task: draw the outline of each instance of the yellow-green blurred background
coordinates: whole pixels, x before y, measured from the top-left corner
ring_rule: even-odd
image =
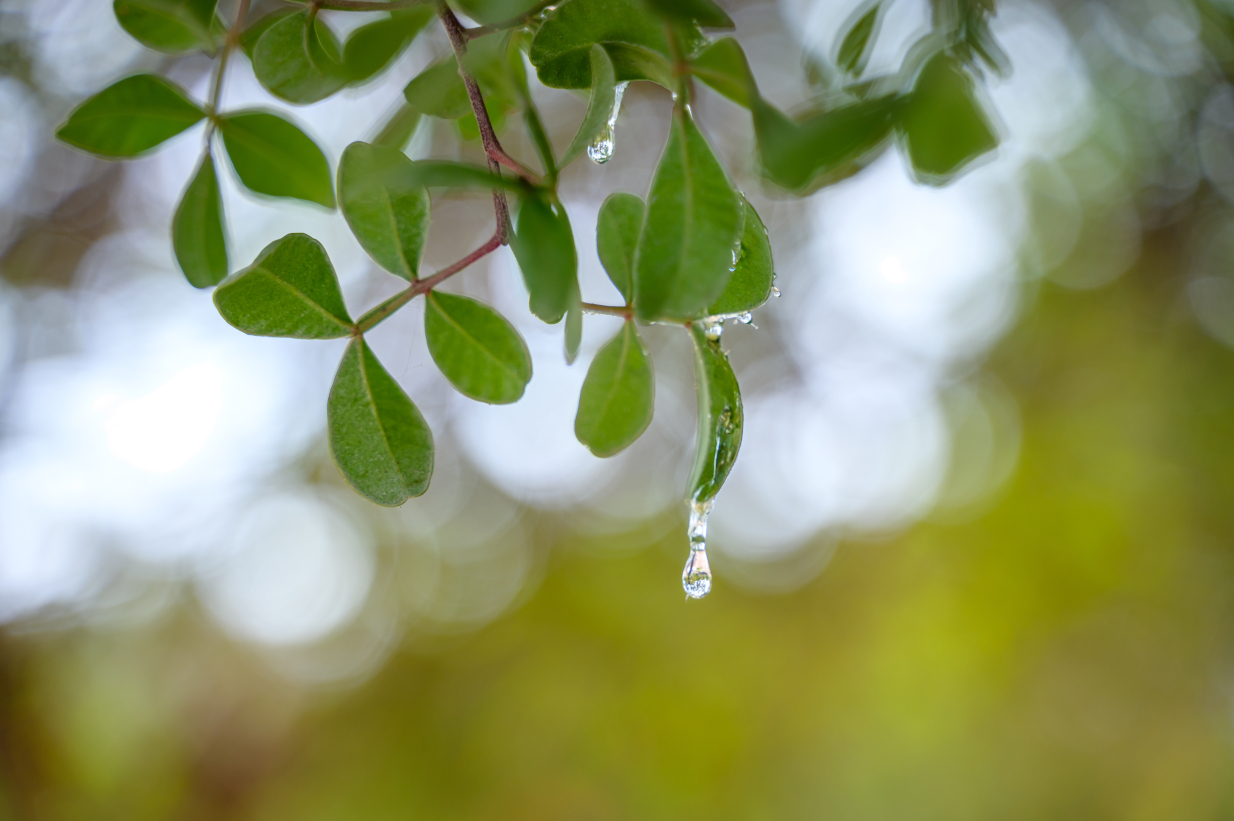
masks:
[[[692,384],[684,344],[656,328],[657,421],[630,454],[602,464],[573,441],[570,424],[584,367],[613,327],[589,320],[582,363],[561,362],[560,331],[530,321],[508,250],[456,286],[498,305],[528,338],[537,371],[521,411],[470,407],[432,372],[414,311],[373,344],[436,429],[439,462],[432,491],[392,512],[350,495],[327,458],[320,427],[337,347],[246,338],[226,327],[174,268],[165,223],[201,145],[197,131],[123,168],[51,144],[50,130],[83,96],[136,69],[163,71],[199,94],[211,68],[205,57],[163,58],[125,40],[105,0],[0,0],[0,735],[0,819],[923,819],[1222,819],[1234,816],[1234,103],[1234,8],[1222,2],[1001,3],[993,28],[1015,66],[1010,78],[986,78],[1004,142],[997,156],[944,191],[914,186],[894,148],[868,170],[803,202],[763,188],[752,165],[748,116],[716,95],[703,94],[698,117],[772,233],[782,296],[723,336],[747,396],[747,440],[711,527],[713,593],[686,603],[678,581],[687,546],[681,495],[692,437]],[[761,84],[782,107],[824,95],[836,34],[855,5],[787,0],[729,7]],[[594,257],[594,210],[612,189],[643,193],[663,139],[667,94],[637,85],[629,90],[612,164],[571,167],[562,183],[582,252],[584,299],[611,299]],[[246,200],[232,184],[226,197],[236,267],[284,232],[306,229],[329,247],[351,303],[370,305],[396,287],[364,258],[337,214]],[[336,156],[382,117],[407,79],[446,48],[430,33],[373,86],[294,112]],[[427,264],[444,266],[489,231],[484,199],[440,201]],[[890,70],[929,21],[927,4],[895,0],[870,71]],[[411,156],[477,157],[447,123],[425,123],[406,149]],[[567,143],[586,99],[537,90],[557,147]],[[226,93],[239,105],[266,102],[241,59]],[[515,116],[502,139],[515,156],[531,156]]]

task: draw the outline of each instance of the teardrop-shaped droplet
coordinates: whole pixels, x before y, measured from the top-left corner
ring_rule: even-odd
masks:
[[[620,110],[624,93],[629,84],[628,80],[615,85],[614,104],[611,115],[606,124],[591,142],[587,149],[588,157],[597,164],[604,164],[612,158],[615,150],[615,127]]]
[[[773,285],[771,288],[771,292],[772,296],[777,297],[781,297],[781,292],[779,288]]]
[[[692,503],[688,532],[690,543],[690,552],[682,574],[683,588],[689,598],[700,599],[710,592],[712,580],[706,549],[707,520],[713,506],[713,501]]]
[[[701,320],[703,332],[707,339],[714,342],[720,340],[723,330],[723,318],[713,319],[708,318]]]
[[[742,323],[747,325],[751,324],[753,320],[753,316],[751,312],[746,312],[737,316],[737,319]]]

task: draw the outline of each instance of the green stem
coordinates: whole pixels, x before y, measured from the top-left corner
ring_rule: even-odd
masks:
[[[633,309],[628,306],[609,306],[583,302],[581,305],[583,311],[588,313],[595,314],[619,316],[629,320],[633,319]]]
[[[240,0],[236,17],[226,34],[215,73],[214,81],[207,105],[209,115],[209,119],[206,130],[205,142],[208,147],[210,139],[218,124],[218,110],[226,68],[232,51],[239,42],[243,26],[250,4],[250,0]]]

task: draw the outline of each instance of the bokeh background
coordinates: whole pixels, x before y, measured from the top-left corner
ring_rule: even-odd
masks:
[[[993,28],[1015,69],[986,80],[1004,141],[996,156],[944,190],[915,186],[894,148],[861,174],[799,201],[758,182],[748,113],[703,88],[697,116],[771,231],[781,296],[723,334],[747,400],[746,441],[711,522],[712,595],[685,603],[678,578],[687,552],[682,498],[694,432],[689,343],[668,328],[649,328],[657,372],[656,418],[641,442],[613,460],[595,460],[572,436],[577,396],[590,356],[616,329],[611,318],[587,317],[581,362],[565,366],[559,329],[533,321],[508,248],[448,284],[496,305],[526,336],[536,373],[520,404],[491,408],[459,397],[431,365],[414,305],[373,333],[374,349],[432,423],[439,447],[432,489],[398,510],[377,509],[349,492],[328,459],[323,436],[325,399],[342,344],[260,339],[234,332],[174,267],[168,220],[201,147],[197,128],[135,163],[102,163],[51,141],[53,127],[84,97],[135,70],[159,70],[204,98],[210,61],[148,53],[117,26],[107,0],[0,0],[0,819],[123,819],[1224,819],[1234,815],[1234,94],[1234,4],[1227,0],[1001,1]],[[766,96],[786,110],[825,93],[837,37],[854,2],[726,3]],[[628,91],[611,163],[572,165],[561,182],[580,248],[584,299],[615,301],[594,253],[595,213],[610,191],[646,192],[672,106],[665,91],[638,83]],[[372,306],[399,285],[368,260],[335,212],[252,199],[223,179],[235,266],[290,230],[309,232],[326,244],[353,308]],[[410,77],[449,49],[434,27],[372,84],[291,112],[332,156],[376,131]],[[492,208],[482,197],[436,201],[427,268],[449,264],[489,234]],[[930,22],[926,0],[893,0],[868,71],[891,71]],[[479,157],[450,123],[423,122],[406,149],[411,157]],[[540,88],[535,94],[559,148],[582,117],[586,97]],[[273,105],[239,57],[226,78],[225,106]],[[512,116],[502,140],[515,157],[534,156]],[[370,18],[336,12],[327,19],[341,33]]]

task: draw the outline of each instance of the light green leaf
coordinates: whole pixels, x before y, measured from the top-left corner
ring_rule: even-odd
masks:
[[[338,196],[342,212],[361,246],[385,269],[408,280],[416,280],[421,256],[429,228],[430,204],[428,193],[423,186],[406,185],[403,180],[410,175],[412,161],[396,149],[356,142],[344,151],[338,170]]]
[[[328,399],[328,431],[330,451],[343,477],[357,492],[379,505],[396,506],[427,491],[433,469],[434,453],[432,433],[421,414],[403,390],[381,365],[361,336],[350,343],[343,357]]]
[[[569,0],[552,11],[541,25],[530,45],[529,58],[543,84],[559,88],[588,88],[592,86],[590,48],[597,43],[604,45],[612,61],[617,81],[649,79],[668,87],[673,85],[669,42],[664,21],[637,0]],[[687,54],[705,41],[697,28],[690,25],[682,27]]]
[[[754,79],[744,52],[736,39],[727,37],[716,41],[708,46],[689,62],[690,70],[693,75],[726,97],[748,109],[759,95]]]
[[[360,27],[349,36],[344,47],[342,64],[350,84],[361,83],[373,77],[390,65],[393,61],[433,17],[433,7],[428,3],[408,10],[393,13],[390,18],[378,20]]]
[[[515,19],[546,4],[544,0],[458,0],[457,5],[468,17],[483,25],[501,24]]]
[[[643,201],[637,196],[627,193],[615,193],[606,198],[599,212],[597,227],[597,247],[599,258],[609,277],[629,306],[632,301],[634,290],[634,268],[637,246],[644,219],[645,209]]]
[[[740,236],[742,215],[739,199],[722,168],[686,108],[675,108],[668,142],[653,179],[635,261],[634,308],[642,320],[687,319],[702,316],[723,291],[731,275],[732,251]]]
[[[411,107],[404,101],[399,107],[389,118],[371,142],[376,145],[381,145],[402,151],[410,140],[418,127],[423,115]]]
[[[220,125],[228,155],[241,182],[251,191],[271,196],[296,198],[333,208],[335,201],[329,166],[324,155],[315,143],[296,126],[275,114],[259,111],[247,111],[221,117]]]
[[[409,167],[402,167],[397,170],[400,185],[409,186],[421,186],[430,188],[473,189],[489,190],[500,189],[527,196],[533,189],[519,179],[511,177],[503,177],[491,172],[487,168],[446,161],[416,161]]]
[[[313,339],[326,339],[347,336],[353,331],[354,326],[345,306],[336,274],[324,249],[318,241],[304,234],[292,233],[268,245],[251,265],[224,280],[214,292],[214,301],[220,313],[228,323],[248,334]]]
[[[593,45],[590,50],[590,61],[592,88],[589,106],[577,133],[561,158],[560,166],[564,167],[579,157],[597,135],[606,127],[613,112],[615,101],[615,76],[612,62],[603,46]]]
[[[463,78],[459,75],[456,59],[452,56],[427,68],[409,82],[404,91],[405,99],[412,108],[424,114],[444,119],[459,119],[472,111]]]
[[[582,388],[575,424],[575,436],[597,456],[608,457],[616,454],[634,442],[648,426],[653,416],[654,394],[654,379],[650,356],[633,322],[626,321],[620,333],[602,347],[591,364]]]
[[[567,365],[572,365],[577,358],[581,345],[583,329],[583,315],[581,295],[576,291],[570,303],[566,316],[565,327],[564,352]]]
[[[532,375],[532,363],[525,344],[512,325],[493,309],[475,299],[430,290],[426,298],[425,317],[425,332],[430,353],[438,367],[455,388],[468,397],[491,404],[504,404],[518,401]]]
[[[916,175],[920,181],[941,186],[954,178],[976,159],[998,147],[999,139],[986,113],[976,99],[973,81],[967,72],[954,58],[941,53],[929,61],[921,72],[900,121],[906,139],[907,151]]]
[[[113,9],[119,24],[132,36],[148,48],[165,53],[178,53],[199,49],[212,53],[216,50],[216,41],[212,30],[217,0],[114,0]]]
[[[228,263],[223,208],[213,158],[208,152],[203,158],[198,170],[183,195],[175,213],[172,226],[173,246],[177,261],[189,282],[196,287],[203,288],[217,284],[228,275]]]
[[[291,103],[306,104],[320,101],[340,90],[348,80],[337,60],[338,42],[332,31],[314,15],[305,11],[281,19],[268,28],[257,42],[252,58],[254,71],[259,81],[274,96]]]
[[[739,385],[718,340],[710,340],[696,323],[690,329],[695,355],[695,375],[698,413],[695,458],[686,499],[695,502],[707,502],[715,497],[728,475],[737,457],[742,437],[743,413]]]
[[[696,22],[703,27],[729,29],[735,28],[735,24],[726,12],[711,0],[646,0],[647,4],[660,15],[678,22]]]
[[[275,24],[287,17],[301,13],[293,9],[282,9],[267,14],[251,22],[242,32],[239,42],[240,48],[251,60],[257,44],[266,31]]]
[[[544,322],[551,324],[560,321],[570,307],[570,302],[578,292],[577,275],[577,257],[572,231],[567,214],[562,206],[537,197],[529,197],[523,203],[518,214],[515,233],[510,242],[530,295],[530,311]]]
[[[882,6],[881,2],[877,2],[858,17],[844,36],[837,51],[837,65],[845,72],[852,75],[860,75],[868,60],[880,18]]]
[[[749,202],[741,197],[745,215],[742,234],[735,268],[723,293],[707,312],[709,316],[739,314],[751,311],[766,302],[770,295],[773,284],[774,268],[769,237],[763,222]]]
[[[55,134],[58,139],[83,150],[105,157],[131,157],[151,149],[195,124],[205,117],[205,112],[188,98],[183,90],[160,77],[147,74],[140,74],[119,81],[79,105]]]

